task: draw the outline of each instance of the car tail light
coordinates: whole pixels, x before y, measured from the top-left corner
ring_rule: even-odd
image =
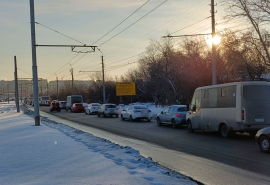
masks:
[[[243,108],[241,115],[242,120],[245,120],[245,110]]]
[[[179,113],[176,113],[176,116],[180,118],[183,116]]]

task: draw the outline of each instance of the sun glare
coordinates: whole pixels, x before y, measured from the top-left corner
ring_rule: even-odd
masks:
[[[221,39],[221,37],[217,35],[216,34],[212,40],[214,45],[215,44],[216,45],[220,43]]]
[[[209,46],[212,46],[212,41],[214,45],[218,45],[220,43],[221,39],[221,37],[217,35],[216,34],[212,40],[212,36],[208,36],[206,37],[206,41]]]

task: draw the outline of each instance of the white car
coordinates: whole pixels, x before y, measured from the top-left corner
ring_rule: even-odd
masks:
[[[97,114],[99,107],[100,109],[101,104],[97,103],[92,103],[88,104],[88,105],[85,109],[85,114]]]
[[[132,121],[137,120],[144,119],[150,122],[152,118],[152,114],[151,110],[147,107],[143,105],[129,105],[128,107],[124,108],[121,112],[121,120],[127,120],[125,119]]]

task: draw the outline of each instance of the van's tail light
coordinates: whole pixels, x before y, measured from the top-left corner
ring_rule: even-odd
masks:
[[[183,116],[179,113],[176,113],[176,116],[180,118]]]
[[[243,108],[241,115],[242,120],[245,120],[245,110]]]

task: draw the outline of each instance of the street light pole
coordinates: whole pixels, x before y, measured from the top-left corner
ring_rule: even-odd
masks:
[[[55,73],[56,77],[57,87],[57,101],[58,99],[58,78],[56,74]]]
[[[74,84],[73,71],[72,65],[69,63],[69,64],[71,67],[70,71],[72,76],[72,96],[74,92]]]
[[[102,75],[103,89],[103,103],[106,103],[105,86],[104,73],[104,64],[103,53],[99,50],[101,49],[97,48],[101,53],[102,54],[101,58],[102,62]]]
[[[37,72],[36,55],[36,48],[35,27],[34,7],[34,0],[30,0],[30,10],[31,28],[31,33],[32,51],[32,64],[33,80],[34,106],[34,110],[35,126],[40,126],[40,118],[39,109],[39,105],[38,98],[39,100],[38,85],[38,76]]]

